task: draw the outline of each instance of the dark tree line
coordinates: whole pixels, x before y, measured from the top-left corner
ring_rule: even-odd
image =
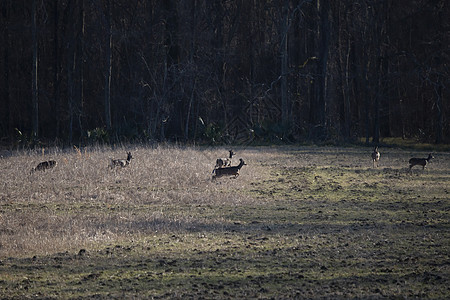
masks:
[[[438,143],[448,141],[450,134],[449,116],[450,2],[445,0],[283,0],[279,1],[245,0],[214,1],[204,0],[125,1],[115,0],[1,0],[0,5],[1,13],[0,58],[0,134],[2,144],[48,142],[71,143],[156,140],[203,141],[218,143],[238,143],[255,139],[268,142],[314,140],[351,141],[361,137],[376,143],[383,137],[411,137]]]

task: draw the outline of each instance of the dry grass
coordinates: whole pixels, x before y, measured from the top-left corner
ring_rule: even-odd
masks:
[[[67,151],[19,152],[1,160],[3,168],[0,179],[0,296],[5,297],[107,298],[146,297],[178,298],[183,297],[229,298],[242,297],[361,298],[398,297],[445,298],[450,295],[448,286],[450,241],[449,231],[450,154],[435,153],[435,158],[424,172],[418,168],[409,173],[407,160],[411,157],[428,154],[394,149],[381,149],[380,168],[372,169],[371,148],[280,147],[236,148],[235,166],[241,156],[247,162],[237,180],[224,178],[212,183],[211,173],[217,157],[225,156],[226,150],[220,148],[166,147],[150,148],[134,146],[112,150],[104,148],[75,149]],[[131,151],[134,158],[129,167],[108,169],[109,158],[126,158],[126,151]],[[48,159],[58,160],[58,166],[50,171],[30,173],[31,168]]]
[[[162,232],[180,230],[197,222],[184,209],[177,209],[195,204],[224,205],[239,204],[255,201],[244,194],[232,192],[243,188],[252,179],[246,175],[237,180],[226,182],[226,187],[210,182],[214,157],[222,153],[217,149],[198,150],[169,147],[161,147],[156,149],[146,148],[132,149],[134,159],[129,167],[108,169],[109,158],[119,158],[126,157],[126,149],[111,151],[103,149],[75,150],[70,152],[52,151],[44,156],[40,154],[22,153],[3,160],[3,169],[0,180],[2,187],[0,194],[2,212],[1,217],[1,236],[0,257],[49,254],[55,252],[83,247],[92,247],[92,244],[113,241],[132,240],[157,231]],[[51,171],[29,173],[32,167],[47,159],[58,160],[58,166]],[[218,220],[209,220],[204,225],[213,225]],[[255,153],[248,152],[247,156],[250,162]]]

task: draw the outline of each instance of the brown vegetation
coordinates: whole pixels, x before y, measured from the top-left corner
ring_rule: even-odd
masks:
[[[134,157],[133,164],[115,171],[108,168],[108,157],[117,157],[127,149],[88,148],[72,151],[50,150],[43,156],[34,152],[18,152],[1,160],[0,187],[0,297],[113,298],[200,298],[382,298],[448,298],[449,252],[449,211],[450,161],[447,153],[438,153],[426,172],[409,172],[407,162],[411,152],[386,148],[383,153],[385,168],[373,169],[367,162],[368,148],[269,147],[236,149],[248,164],[237,179],[222,178],[219,183],[210,181],[210,171],[223,148],[130,147]],[[58,167],[44,172],[28,173],[30,161],[44,160],[48,155],[58,161]]]

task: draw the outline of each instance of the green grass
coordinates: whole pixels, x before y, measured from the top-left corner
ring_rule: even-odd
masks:
[[[227,151],[217,148],[167,148],[150,149],[139,147],[131,151],[136,158],[127,169],[107,170],[107,157],[123,157],[126,149],[114,153],[105,149],[89,149],[84,153],[55,151],[43,158],[33,153],[21,153],[4,160],[5,170],[0,176],[3,187],[0,192],[0,298],[205,298],[209,299],[232,298],[419,298],[440,299],[449,298],[449,255],[450,251],[449,222],[450,162],[448,153],[437,153],[426,171],[416,168],[409,172],[407,162],[411,155],[418,156],[426,153],[394,149],[381,149],[380,168],[371,169],[370,148],[331,148],[306,146],[302,147],[260,147],[234,150],[247,162],[237,179],[222,178],[216,183],[209,181],[216,157],[224,156]],[[25,175],[34,164],[47,157],[58,159],[59,165],[54,170],[30,175]]]

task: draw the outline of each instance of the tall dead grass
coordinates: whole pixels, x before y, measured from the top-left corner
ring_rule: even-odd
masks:
[[[243,192],[244,188],[252,180],[248,175],[255,172],[252,163],[242,169],[242,176],[237,180],[222,179],[219,184],[211,182],[211,174],[216,157],[223,156],[222,149],[201,149],[172,147],[168,146],[155,148],[138,147],[114,149],[100,148],[74,149],[70,151],[55,149],[45,152],[19,152],[8,158],[2,160],[3,170],[0,175],[1,188],[0,195],[0,257],[45,254],[73,249],[93,246],[97,243],[116,242],[137,238],[157,232],[192,230],[201,226],[214,226],[218,220],[203,218],[191,210],[192,205],[238,205],[255,200]],[[132,152],[134,158],[129,167],[108,169],[109,158],[126,158],[126,150]],[[29,173],[40,161],[54,159],[59,163],[56,168],[42,172]],[[242,151],[238,154],[249,162],[257,155],[249,151]]]
[[[160,233],[193,231],[211,228],[218,230],[231,221],[219,214],[222,207],[263,205],[272,198],[256,197],[250,192],[254,183],[267,179],[277,180],[277,174],[272,174],[281,168],[311,167],[342,168],[386,173],[384,184],[389,184],[390,176],[405,177],[404,186],[414,184],[410,179],[420,176],[421,180],[415,184],[427,183],[425,188],[442,184],[431,179],[441,176],[444,182],[448,182],[448,155],[441,153],[430,165],[434,177],[429,176],[427,172],[415,171],[412,175],[407,172],[407,161],[412,153],[391,149],[381,149],[380,169],[372,170],[370,157],[371,149],[351,148],[319,148],[315,147],[287,148],[237,148],[233,166],[241,156],[248,163],[241,171],[241,176],[235,180],[224,178],[211,183],[211,174],[217,157],[226,156],[226,149],[164,146],[154,148],[133,146],[113,149],[100,147],[81,149],[19,152],[1,161],[2,167],[0,174],[0,257],[36,255],[72,250],[107,243],[119,243],[125,240],[139,239],[148,235]],[[126,158],[126,151],[131,151],[134,158],[129,167],[108,169],[109,158]],[[30,170],[41,161],[53,159],[59,163],[54,169],[30,174]],[[203,213],[205,207],[218,208],[212,213]]]

